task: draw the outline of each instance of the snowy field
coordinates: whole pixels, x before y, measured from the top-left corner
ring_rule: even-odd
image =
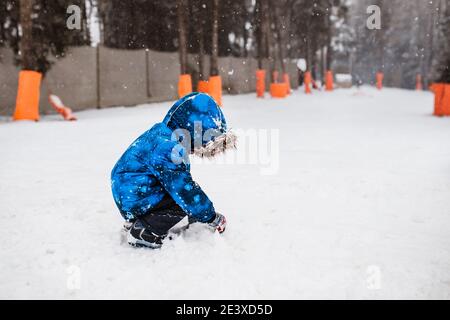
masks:
[[[224,96],[224,113],[233,129],[279,129],[279,146],[274,142],[273,161],[279,156],[278,164],[270,175],[263,174],[265,164],[192,163],[193,175],[213,201],[217,210],[227,216],[229,223],[226,233],[221,236],[197,225],[175,240],[166,242],[161,250],[132,249],[120,241],[121,218],[112,200],[109,177],[113,165],[132,140],[164,116],[171,103],[79,112],[79,122],[67,123],[54,116],[44,117],[40,123],[0,123],[0,217],[3,223],[0,238],[0,298],[145,298],[149,299],[300,298],[395,298],[450,298],[450,119],[432,117],[433,96],[429,93],[387,89],[379,92],[369,88],[306,95],[298,92],[283,100],[257,100],[254,95]]]

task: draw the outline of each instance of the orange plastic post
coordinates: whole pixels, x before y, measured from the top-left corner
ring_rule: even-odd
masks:
[[[265,79],[266,71],[262,69],[258,69],[256,72],[256,91],[257,97],[262,98],[264,97],[265,89]]]
[[[209,93],[217,103],[220,106],[222,106],[222,83],[221,76],[217,75],[219,76],[211,76],[209,79]]]
[[[444,114],[442,100],[443,102],[444,92],[444,84],[440,83],[436,83],[434,84],[433,85],[433,91],[435,95],[434,115],[437,116],[443,116]]]
[[[333,91],[334,87],[333,71],[329,70],[326,72],[325,81],[325,87],[326,91]]]
[[[376,77],[376,83],[377,89],[381,90],[383,86],[383,84],[384,74],[381,72],[377,72]]]
[[[310,71],[306,71],[304,75],[304,80],[305,92],[306,94],[310,94],[312,93],[311,86],[312,80],[312,76]]]
[[[283,76],[283,81],[286,85],[287,94],[290,94],[291,92],[290,78],[288,73],[284,73]]]
[[[272,82],[276,83],[277,81],[278,83],[278,75],[279,75],[278,71],[274,70],[276,71],[273,71],[272,76]]]
[[[40,87],[41,82],[42,78],[42,74],[38,72],[34,71],[26,70],[22,70],[19,74],[18,88],[16,100],[16,104],[15,111],[13,117],[14,120],[30,120],[39,121],[39,109]]]
[[[64,120],[71,121],[76,121],[77,119],[72,113],[72,109],[71,109],[63,104],[62,100],[57,96],[53,94],[50,94],[48,98],[49,98],[49,101],[52,106],[57,112],[63,116]]]
[[[423,89],[422,81],[422,77],[421,74],[417,74],[416,79],[416,90],[418,91],[422,91]]]
[[[272,97],[275,98],[285,98],[287,95],[287,84],[284,82],[280,82],[282,83],[272,83],[270,86],[270,92]]]
[[[183,74],[179,76],[178,89],[178,94],[180,98],[192,92],[192,80],[190,74]]]
[[[209,85],[208,81],[202,80],[201,79],[198,83],[197,87],[197,91],[200,92],[205,93],[209,93]]]
[[[450,116],[450,84],[444,84],[444,93],[442,101],[442,107],[444,116]]]

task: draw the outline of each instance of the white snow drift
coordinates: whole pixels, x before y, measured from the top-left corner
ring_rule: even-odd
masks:
[[[171,103],[78,112],[79,122],[62,122],[57,115],[46,117],[39,123],[4,123],[0,125],[0,217],[2,221],[0,236],[0,298],[194,298],[450,298],[450,119],[432,117],[432,94],[389,89],[378,92],[367,87],[361,90],[341,90],[309,96],[297,92],[285,100],[258,100],[252,95],[224,97],[224,111],[229,123],[236,130],[279,130],[278,168],[270,174],[262,174],[261,164],[192,163],[193,175],[213,201],[217,210],[227,216],[229,223],[225,235],[212,234],[201,226],[195,226],[173,241],[167,241],[161,250],[134,249],[120,243],[121,218],[112,200],[109,182],[110,170],[125,148],[142,132],[163,118]]]

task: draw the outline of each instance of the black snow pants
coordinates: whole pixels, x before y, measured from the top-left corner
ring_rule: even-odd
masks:
[[[187,216],[187,215],[179,205],[174,201],[170,195],[166,194],[159,204],[155,207],[149,210],[149,212],[139,217],[138,219],[141,220],[146,227],[148,229],[155,234],[162,237],[166,236],[169,230]],[[195,223],[197,221],[193,218],[189,217],[189,224]]]

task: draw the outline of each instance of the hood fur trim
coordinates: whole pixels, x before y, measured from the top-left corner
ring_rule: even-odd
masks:
[[[203,157],[211,158],[219,154],[223,153],[227,150],[236,148],[237,141],[237,137],[233,131],[229,130],[227,132],[215,138],[215,140],[209,142],[203,147],[194,149],[194,155],[204,158]]]

